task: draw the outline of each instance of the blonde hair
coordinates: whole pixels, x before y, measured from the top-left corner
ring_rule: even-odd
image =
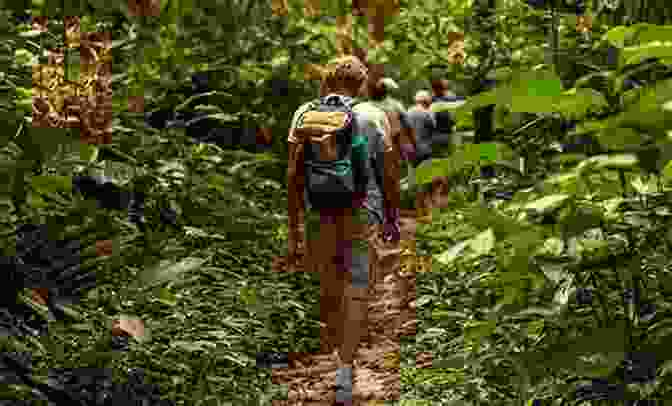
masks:
[[[368,77],[368,69],[358,57],[351,55],[335,58],[327,64],[325,71],[322,77],[323,87],[333,91],[340,90],[359,90]]]

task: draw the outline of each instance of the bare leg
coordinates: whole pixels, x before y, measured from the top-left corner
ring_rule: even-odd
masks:
[[[321,331],[321,346],[323,352],[329,352],[341,345],[341,327],[343,320],[342,305],[344,280],[342,276],[333,271],[333,266],[329,270],[329,264],[324,264],[321,273],[320,283],[321,285],[320,308],[321,315],[320,320],[322,324]]]
[[[368,288],[356,288],[348,285],[345,289],[345,296],[343,302],[343,307],[345,318],[342,331],[343,332],[342,343],[340,348],[339,355],[341,366],[352,366],[353,361],[356,350],[367,327],[368,299]]]
[[[322,352],[330,352],[341,345],[340,338],[343,320],[342,307],[342,301],[344,282],[343,275],[337,267],[334,260],[329,260],[335,257],[337,253],[336,246],[338,234],[338,228],[332,219],[323,216],[318,240],[315,245],[319,247],[319,251],[315,252],[315,265],[320,275],[321,294],[320,299],[320,320],[322,324],[320,336]]]
[[[353,359],[358,345],[367,327],[366,318],[368,311],[368,289],[365,281],[358,281],[353,287],[353,270],[369,266],[371,258],[367,259],[369,252],[354,249],[354,239],[362,240],[361,231],[368,231],[367,224],[359,224],[352,214],[344,217],[343,227],[339,233],[342,243],[339,249],[342,262],[341,266],[344,282],[342,308],[341,313],[344,317],[341,330],[341,345],[339,349],[339,357],[341,366],[352,366]]]

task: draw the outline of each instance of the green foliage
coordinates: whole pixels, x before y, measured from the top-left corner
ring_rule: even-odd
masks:
[[[425,399],[488,399],[490,404],[505,404],[515,399],[528,401],[543,392],[556,399],[571,397],[571,378],[606,377],[617,379],[626,351],[653,346],[658,339],[645,332],[650,328],[622,300],[622,288],[635,285],[642,296],[661,299],[653,281],[669,272],[665,260],[643,260],[647,256],[662,258],[669,254],[669,243],[660,244],[658,234],[668,221],[666,205],[670,205],[669,122],[665,103],[670,99],[667,80],[649,79],[640,89],[623,90],[624,78],[631,74],[632,66],[649,57],[668,58],[668,27],[638,25],[611,29],[603,39],[626,50],[617,69],[600,68],[579,78],[566,90],[549,70],[524,68],[509,72],[494,89],[482,92],[457,109],[458,116],[494,103],[503,114],[504,132],[498,140],[514,148],[508,161],[519,155],[526,156],[526,171],[521,175],[503,171],[493,180],[477,179],[478,168],[490,161],[479,154],[479,145],[461,146],[448,157],[419,167],[416,182],[427,183],[437,176],[447,176],[453,187],[477,188],[477,193],[451,196],[451,206],[434,214],[434,223],[418,233],[419,244],[428,247],[434,261],[434,272],[422,275],[418,295],[419,334],[414,349],[433,352],[435,364],[446,367],[433,373],[447,380],[459,376],[464,378],[439,394],[423,389]],[[550,158],[541,154],[554,142],[567,143],[587,134],[595,137],[601,151],[582,153],[553,152],[552,161],[562,166],[542,166]],[[577,287],[591,286],[598,294],[598,303],[587,309],[578,307],[573,298]],[[648,389],[629,387],[628,392],[636,397],[665,396],[661,381]],[[483,193],[496,187],[513,192],[511,201],[489,202]],[[534,113],[528,123],[507,122],[506,115],[515,112]],[[552,123],[559,118],[577,121],[574,129],[561,133]],[[418,379],[410,376],[408,385],[418,385]],[[643,64],[641,69],[652,69],[652,65]]]
[[[303,64],[324,62],[335,52],[334,27],[328,18],[305,19],[299,12],[284,18],[273,17],[266,2],[224,1],[209,5],[167,0],[159,18],[127,19],[125,2],[114,6],[92,3],[95,13],[85,24],[111,23],[110,13],[120,11],[124,24],[113,31],[115,89],[129,89],[130,94],[114,93],[114,144],[96,147],[83,146],[72,132],[32,128],[30,66],[44,49],[63,45],[53,31],[62,28],[57,18],[50,19],[50,32],[41,33],[3,21],[14,34],[2,41],[0,86],[10,95],[1,104],[0,199],[4,209],[0,219],[8,230],[25,221],[47,221],[54,230],[80,238],[90,253],[96,240],[111,239],[119,247],[111,257],[86,259],[82,266],[96,271],[98,283],[80,302],[65,309],[75,321],[54,323],[47,338],[10,345],[27,347],[36,357],[35,375],[45,377],[47,367],[101,365],[113,368],[120,376],[128,366],[143,364],[168,397],[180,404],[270,404],[271,380],[253,366],[258,350],[313,351],[318,347],[318,279],[316,275],[271,273],[272,258],[282,254],[286,219],[284,132],[293,109],[317,90],[302,80]],[[430,65],[446,66],[445,39],[450,31],[467,32],[465,65],[445,67],[442,72],[473,87],[490,61],[498,86],[469,98],[455,113],[464,121],[476,108],[497,105],[501,130],[494,143],[460,145],[449,156],[419,166],[415,183],[428,184],[435,176],[448,176],[453,188],[450,209],[437,211],[432,224],[418,227],[418,247],[434,258],[434,272],[417,275],[418,336],[405,352],[431,351],[438,369],[402,368],[404,398],[400,404],[429,404],[433,400],[456,404],[522,404],[535,397],[568,398],[575,378],[608,376],[616,379],[625,352],[638,348],[663,348],[671,333],[665,299],[669,292],[671,150],[670,146],[672,81],[659,79],[652,64],[643,64],[635,74],[631,66],[654,56],[662,59],[656,68],[665,73],[670,60],[670,27],[638,24],[604,30],[602,41],[622,49],[616,68],[592,57],[599,43],[581,49],[581,41],[568,33],[561,38],[564,66],[545,66],[539,14],[519,2],[498,7],[495,55],[484,55],[478,45],[483,33],[474,27],[473,4],[467,1],[429,2],[421,7],[405,7],[388,25],[388,41],[371,59],[396,65],[402,79],[426,79]],[[259,155],[227,151],[207,145],[190,146],[178,132],[146,130],[137,114],[124,112],[127,95],[144,95],[148,106],[194,107],[225,123],[245,119],[275,128],[276,153]],[[138,232],[121,213],[100,210],[74,195],[70,178],[77,171],[106,174],[118,184],[147,192],[148,232]],[[145,320],[152,333],[148,340],[133,344],[129,353],[111,353],[106,346],[111,318],[131,313]],[[669,359],[662,350],[658,381],[649,388],[629,387],[629,395],[669,398]],[[636,287],[640,297],[658,304],[661,314],[648,322],[621,299],[624,287]],[[206,69],[215,72],[215,91],[189,98],[182,91],[192,72]],[[584,135],[595,136],[601,150],[544,155],[553,143],[566,144]],[[167,202],[178,210],[182,229],[165,228],[156,210]],[[599,297],[591,308],[575,306],[574,291],[589,285]],[[268,91],[272,79],[287,79],[290,91],[280,95]],[[625,90],[627,78],[646,73],[647,78],[639,89]],[[491,190],[512,192],[512,200],[492,201],[484,195]],[[477,175],[481,167],[495,165],[498,176],[488,180]],[[574,130],[560,130],[557,122],[566,119],[578,121]],[[356,44],[363,44],[364,21],[357,20]],[[12,247],[11,232],[3,233],[3,246]],[[562,17],[563,32],[573,22]],[[27,395],[17,387],[15,398]],[[526,159],[523,171],[517,159]]]

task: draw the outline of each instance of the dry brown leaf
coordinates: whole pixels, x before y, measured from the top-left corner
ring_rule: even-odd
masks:
[[[125,316],[121,316],[120,318],[113,321],[112,330],[112,334],[116,336],[127,335],[132,337],[140,341],[146,339],[146,331],[144,323],[141,319],[137,318],[133,318]]]
[[[305,0],[304,3],[304,13],[309,17],[315,17],[319,16],[321,11],[320,8],[320,0]]]
[[[101,257],[110,256],[113,254],[113,242],[110,240],[98,240],[100,241],[96,241],[96,252],[97,256]]]
[[[288,14],[289,10],[288,4],[287,0],[272,0],[272,9],[273,15],[278,16],[285,16]]]
[[[588,15],[584,15],[582,16],[577,16],[577,20],[576,29],[577,31],[582,33],[586,33],[592,30],[593,22],[592,16]]]
[[[34,301],[42,305],[46,305],[49,293],[48,289],[46,288],[35,288],[31,289],[31,296],[33,300]]]
[[[272,142],[272,132],[270,128],[262,127],[263,128],[258,128],[256,132],[256,140],[257,144],[262,145],[270,145]]]
[[[351,55],[353,50],[352,40],[353,30],[353,25],[352,15],[347,15],[343,16],[338,16],[336,20],[337,30],[337,48],[339,56]]]
[[[325,72],[324,67],[314,64],[306,64],[304,67],[304,76],[306,80],[321,80]]]

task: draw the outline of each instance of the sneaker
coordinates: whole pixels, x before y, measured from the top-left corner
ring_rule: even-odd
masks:
[[[353,390],[352,367],[346,367],[337,369],[336,380],[336,392],[335,405],[344,405],[351,406],[353,401],[352,388]]]
[[[257,368],[287,368],[289,365],[289,359],[287,353],[274,352],[261,352],[257,354],[256,360]]]

